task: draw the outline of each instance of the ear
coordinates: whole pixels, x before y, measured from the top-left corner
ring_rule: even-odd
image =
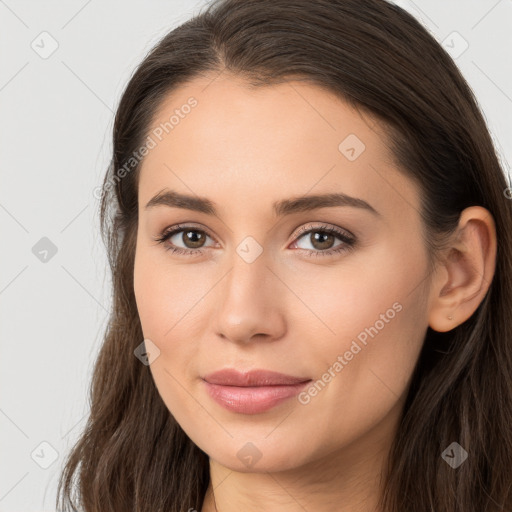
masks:
[[[446,254],[442,264],[433,281],[430,293],[429,326],[434,330],[440,332],[446,332],[461,324],[471,316],[481,303],[489,287],[495,272],[497,246],[495,223],[491,213],[484,208],[477,205],[464,209],[460,216],[457,230],[454,236],[454,240],[446,250]]]

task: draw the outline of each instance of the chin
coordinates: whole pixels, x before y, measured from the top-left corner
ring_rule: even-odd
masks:
[[[233,471],[244,473],[256,473],[277,472],[291,470],[306,464],[308,460],[303,446],[298,450],[299,443],[295,442],[291,443],[290,446],[285,446],[276,439],[274,443],[268,440],[260,441],[246,441],[242,442],[234,440],[217,444],[215,447],[211,446],[207,446],[201,449],[211,458],[223,466]]]

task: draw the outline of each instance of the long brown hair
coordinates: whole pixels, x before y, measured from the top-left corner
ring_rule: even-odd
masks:
[[[132,159],[147,135],[152,118],[169,92],[197,76],[230,71],[257,88],[298,78],[323,87],[386,124],[396,165],[420,186],[425,242],[433,263],[446,235],[454,232],[462,209],[476,204],[487,208],[494,217],[498,240],[495,274],[487,293],[473,316],[449,332],[428,331],[413,376],[399,427],[391,451],[382,500],[384,512],[511,512],[512,508],[512,203],[507,197],[505,175],[483,117],[470,88],[447,52],[411,14],[382,0],[216,0],[190,20],[168,33],[146,56],[130,80],[118,105],[113,132],[113,156],[103,184],[100,218],[113,278],[113,309],[94,371],[90,393],[90,414],[87,425],[69,455],[60,479],[57,500],[58,509],[91,512],[175,512],[201,508],[209,479],[208,456],[190,440],[167,409],[157,391],[149,369],[134,356],[134,349],[144,340],[134,297],[133,273],[138,211],[137,184],[139,161]],[[440,455],[454,441],[469,453],[467,460],[455,470]]]

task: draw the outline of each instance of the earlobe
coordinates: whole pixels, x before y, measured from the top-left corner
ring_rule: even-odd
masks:
[[[452,243],[447,250],[447,255],[442,264],[443,270],[432,284],[429,317],[429,325],[434,331],[443,332],[451,330],[466,321],[476,310],[484,298],[490,286],[495,270],[497,245],[495,223],[491,213],[485,208],[478,206],[474,206],[465,209],[461,214],[458,227]]]

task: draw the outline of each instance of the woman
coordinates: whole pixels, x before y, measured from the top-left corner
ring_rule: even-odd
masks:
[[[448,54],[410,14],[381,0],[220,0],[164,37],[139,66],[123,94],[115,119],[112,161],[103,185],[101,217],[113,275],[113,312],[93,376],[89,424],[69,456],[59,487],[62,508],[74,503],[85,511],[274,511],[484,512],[512,510],[512,212],[505,177],[473,94]]]

